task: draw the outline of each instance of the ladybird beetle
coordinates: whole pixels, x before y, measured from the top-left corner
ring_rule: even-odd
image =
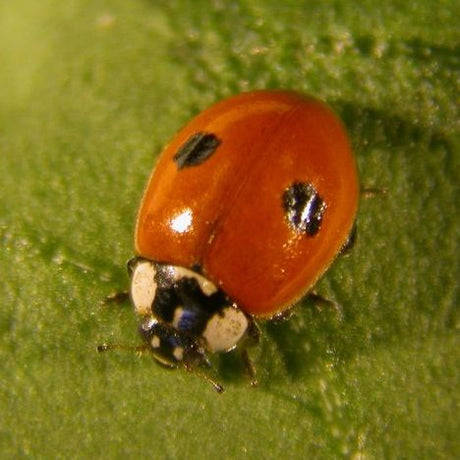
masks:
[[[172,368],[182,366],[189,370],[209,364],[208,353],[232,351],[246,337],[255,339],[258,335],[257,318],[269,319],[281,315],[310,290],[337,256],[351,234],[357,210],[359,192],[355,161],[343,125],[327,106],[314,98],[287,91],[255,91],[235,96],[218,103],[199,114],[176,135],[163,151],[149,181],[139,211],[135,233],[136,257],[127,264],[131,280],[130,296],[135,309],[141,318],[140,332],[158,362]]]

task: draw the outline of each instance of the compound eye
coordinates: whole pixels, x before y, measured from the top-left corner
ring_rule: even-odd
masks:
[[[131,285],[130,294],[136,313],[142,316],[147,316],[152,314],[152,305],[156,294],[157,284],[155,281],[156,267],[152,262],[145,260],[141,260],[133,269],[131,277]]]

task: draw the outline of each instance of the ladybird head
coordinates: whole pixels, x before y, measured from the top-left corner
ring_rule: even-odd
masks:
[[[181,267],[156,263],[140,257],[128,261],[128,268],[131,278],[131,299],[137,314],[142,317],[140,332],[159,362],[173,368],[181,363],[187,366],[207,364],[206,352],[228,351],[234,348],[247,332],[250,320],[225,294],[206,278],[195,271]]]
[[[193,339],[185,335],[179,333],[172,327],[161,323],[152,317],[142,322],[139,328],[139,332],[150,348],[156,361],[165,366],[165,367],[174,368],[182,364],[189,368],[200,366],[211,366],[208,360],[204,349],[197,344]]]

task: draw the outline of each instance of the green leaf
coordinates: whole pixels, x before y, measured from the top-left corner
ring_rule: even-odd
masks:
[[[458,95],[459,59],[458,3],[453,0],[434,2],[427,0],[375,2],[247,0],[243,1],[83,0],[19,0],[0,3],[0,163],[1,311],[0,446],[3,458],[57,458],[323,458],[454,458],[460,455],[458,439],[459,354],[458,325],[458,195],[459,173]],[[125,262],[133,253],[132,235],[137,206],[155,158],[163,146],[189,118],[218,99],[241,91],[264,88],[287,88],[316,95],[331,104],[347,125],[356,153],[363,186],[388,190],[361,200],[358,243],[350,256],[339,259],[315,290],[338,304],[336,309],[303,301],[288,323],[261,325],[264,335],[261,346],[251,352],[259,372],[259,387],[251,388],[236,354],[215,358],[216,374],[228,390],[220,396],[200,378],[182,371],[168,372],[153,363],[151,357],[120,351],[98,354],[95,347],[102,342],[139,345],[136,319],[129,306],[100,306],[100,301],[109,293],[126,287]]]

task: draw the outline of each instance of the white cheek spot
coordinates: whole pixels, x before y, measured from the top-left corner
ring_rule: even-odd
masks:
[[[154,335],[151,339],[150,343],[151,343],[152,348],[159,348],[160,344],[160,340],[158,336]]]
[[[183,359],[183,354],[184,350],[183,347],[176,347],[173,352],[173,355],[177,361],[182,361]]]
[[[151,315],[151,307],[155,296],[157,285],[154,279],[156,271],[153,263],[147,261],[143,261],[137,264],[132,275],[130,292],[133,305],[137,314],[144,316]]]
[[[248,327],[248,320],[242,311],[233,307],[226,307],[221,314],[217,313],[210,318],[202,337],[207,341],[208,351],[215,352],[229,351],[234,348],[245,333]]]

